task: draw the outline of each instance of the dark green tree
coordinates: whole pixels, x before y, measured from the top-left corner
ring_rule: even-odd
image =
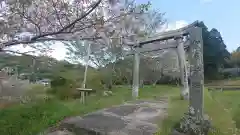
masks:
[[[217,79],[215,78],[219,75],[218,70],[219,68],[224,67],[227,63],[227,59],[231,58],[230,57],[230,54],[226,48],[226,46],[220,33],[216,28],[213,28],[209,31],[206,25],[202,22],[200,22],[198,26],[203,28],[203,33],[202,31],[203,36],[204,50],[204,55],[203,53],[204,59],[204,72],[207,79]]]

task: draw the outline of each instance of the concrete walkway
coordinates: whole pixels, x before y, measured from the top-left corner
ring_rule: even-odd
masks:
[[[72,117],[62,121],[57,131],[52,131],[46,135],[151,135],[157,132],[160,123],[167,115],[168,100],[165,96],[156,101],[144,100],[139,100],[125,103],[125,104],[108,108],[92,113],[86,115],[82,117],[76,116],[78,117]]]

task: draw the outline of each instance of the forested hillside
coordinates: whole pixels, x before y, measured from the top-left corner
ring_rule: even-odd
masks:
[[[82,76],[84,71],[84,67],[80,64],[72,64],[66,61],[59,61],[53,58],[48,57],[44,56],[33,57],[31,56],[18,56],[5,53],[4,54],[0,54],[0,69],[4,69],[8,68],[9,70],[9,74],[11,75],[16,74],[20,77],[25,76],[22,78],[28,79],[32,79],[37,80],[47,78],[51,78],[55,76],[64,76],[68,75],[74,77],[73,75],[81,77]],[[95,69],[90,67],[90,71]]]

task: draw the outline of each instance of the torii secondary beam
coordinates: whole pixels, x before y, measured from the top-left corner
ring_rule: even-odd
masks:
[[[200,21],[197,21],[193,22],[193,23],[181,28],[176,30],[172,30],[160,33],[156,35],[153,36],[155,37],[148,37],[146,40],[146,38],[141,40],[139,43],[133,45],[131,46],[135,48],[139,47],[142,47],[144,45],[158,41],[162,41],[166,40],[173,39],[180,36],[185,36],[189,35],[189,30],[194,27],[198,26],[199,22]]]

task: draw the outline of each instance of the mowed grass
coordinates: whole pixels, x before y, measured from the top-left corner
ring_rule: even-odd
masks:
[[[207,113],[210,117],[213,125],[216,130],[216,131],[211,133],[210,135],[238,135],[239,133],[235,131],[236,127],[235,123],[233,123],[233,116],[225,110],[224,106],[222,106],[222,104],[213,99],[210,94],[206,89],[205,92],[205,99],[204,101],[206,115]]]
[[[228,109],[231,113],[233,115],[236,110],[234,109],[238,109],[240,104],[240,91],[213,91],[212,93],[212,97],[222,103],[222,105]]]
[[[117,87],[113,89],[114,96],[105,97],[98,95],[93,95],[88,97],[85,105],[81,104],[79,100],[75,100],[61,101],[58,100],[42,101],[35,103],[23,105],[19,105],[6,109],[0,110],[0,135],[35,135],[49,127],[56,125],[60,121],[69,116],[81,115],[107,107],[123,103],[123,102],[131,100],[131,89],[123,86],[121,87]],[[179,120],[187,110],[187,101],[179,100],[179,88],[170,86],[145,86],[144,88],[140,88],[139,98],[144,99],[154,99],[161,96],[169,96],[170,100],[169,108],[168,110],[169,116],[160,126],[160,130],[158,134],[165,135],[169,134],[174,124],[179,121]],[[210,98],[209,93],[205,92],[205,105],[206,111],[211,118],[214,125],[220,132],[216,135],[220,135],[225,132],[229,132],[228,128],[233,128],[236,126],[231,123],[231,115],[225,112],[222,107],[218,105],[215,101]]]
[[[212,94],[213,98],[219,102],[226,110],[227,108],[226,112],[227,110],[231,115],[234,118],[232,119],[236,122],[236,126],[239,130],[240,128],[240,91],[213,91]]]
[[[233,122],[232,124],[232,116],[224,110],[224,109],[221,105],[211,98],[210,94],[206,89],[204,92],[204,108],[205,114],[207,114],[210,118],[212,125],[215,129],[215,131],[210,131],[209,135],[230,135],[234,134],[232,130],[236,128],[236,126]],[[172,128],[175,124],[175,123],[179,122],[179,120],[187,110],[188,108],[188,101],[180,100],[179,97],[178,92],[180,91],[177,89],[172,89],[176,92],[172,92],[172,95],[170,95],[170,103],[168,111],[169,115],[167,119],[165,119],[158,133],[158,135],[169,135],[172,130]]]

